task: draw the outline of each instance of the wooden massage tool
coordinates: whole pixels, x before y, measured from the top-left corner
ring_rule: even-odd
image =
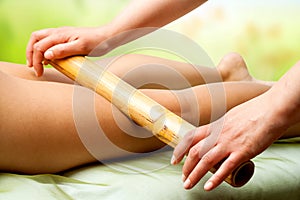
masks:
[[[180,141],[186,133],[196,128],[196,127],[170,111],[121,79],[115,75],[101,67],[92,61],[82,56],[75,56],[64,59],[47,61],[56,69],[81,85],[95,91],[97,93],[109,101],[136,123],[150,131],[159,139],[170,146],[175,147]],[[228,183],[234,187],[241,187],[249,181],[254,172],[254,163],[249,160],[236,168],[225,180]],[[215,173],[222,163],[221,161],[209,171]]]

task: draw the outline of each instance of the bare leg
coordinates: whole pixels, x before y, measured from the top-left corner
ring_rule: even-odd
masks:
[[[88,97],[91,92],[84,88],[69,84],[65,84],[50,82],[32,81],[13,77],[0,72],[0,93],[2,97],[0,100],[0,139],[0,169],[6,171],[30,173],[51,173],[60,171],[84,164],[96,161],[89,148],[84,145],[82,141],[82,135],[77,132],[74,116],[73,99],[74,90],[80,93],[80,104],[78,113],[82,114],[81,120],[85,120],[82,125],[84,130],[83,137],[89,137],[89,133],[93,131],[90,121],[91,114],[85,112],[86,107],[90,106]],[[111,104],[96,94],[94,103],[97,120],[110,142],[115,146],[124,150],[123,152],[109,150],[105,140],[93,141],[98,151],[96,156],[102,159],[114,158],[128,155],[128,152],[149,152],[160,148],[164,145],[154,137],[150,137],[144,138],[138,137],[140,129],[131,128],[138,131],[134,136],[127,134],[119,128],[118,124],[123,123],[127,127],[133,127],[134,125],[118,111],[112,112]],[[142,90],[148,95],[172,111],[180,115],[182,112],[177,96],[185,93],[196,92],[198,101],[197,104],[200,105],[201,119],[200,124],[207,123],[210,119],[210,91],[208,91],[207,86],[203,85],[190,89],[174,92],[166,90]],[[246,83],[229,82],[224,84],[226,95],[226,110],[266,91],[269,87],[265,85],[250,82]],[[181,106],[190,106],[188,102],[184,102]],[[216,83],[216,87],[222,83]]]
[[[211,66],[209,67],[203,67],[181,62],[164,59],[157,57],[133,54],[112,58],[108,58],[98,61],[100,64],[134,86],[140,88],[157,88],[180,89],[208,83],[228,81],[251,81],[255,82],[256,80],[251,77],[247,69],[247,67],[243,59],[240,55],[233,53],[227,55],[222,59],[217,68]],[[72,84],[73,82],[52,68],[46,68],[44,76],[37,78],[34,74],[32,69],[19,65],[2,62],[0,65],[0,70],[6,73],[17,77],[31,80],[59,82]]]
[[[115,58],[110,58],[99,61],[100,65],[106,66],[111,71],[131,84],[136,87],[143,88],[156,88],[181,89],[209,83],[233,81],[256,81],[249,73],[245,62],[241,56],[235,53],[230,53],[222,59],[217,68],[212,66],[205,67],[181,62],[164,59],[157,57],[133,54],[131,55],[126,55]],[[146,83],[145,86],[141,84]]]
[[[12,77],[0,72],[0,92],[2,97],[0,100],[0,108],[1,112],[0,119],[0,139],[0,169],[7,171],[31,173],[50,173],[68,169],[72,167],[91,162],[96,160],[88,151],[82,143],[76,130],[73,116],[72,101],[74,88],[85,95],[91,93],[87,89],[74,85],[49,82],[43,82],[26,80]],[[110,104],[100,96],[96,96],[95,103],[95,108],[99,122],[105,131],[110,133],[109,137],[115,144],[120,146],[128,151],[137,152],[149,151],[160,148],[163,144],[153,137],[146,139],[135,138],[122,132],[114,122]],[[112,152],[101,154],[102,159],[107,159],[111,157],[125,156]],[[86,105],[83,103],[88,102],[83,95],[81,109],[84,114]],[[103,141],[99,141],[99,147],[104,146]],[[91,131],[88,126],[86,129],[87,133]],[[115,115],[120,115],[120,113],[115,113]]]
[[[256,79],[250,75],[245,61],[239,54],[235,53],[229,53],[222,59],[218,66],[218,69],[224,81],[249,81],[267,85],[271,86],[275,83],[271,81],[264,81]]]
[[[12,76],[30,80],[43,81],[47,81],[56,82],[73,84],[74,82],[62,74],[56,71],[55,69],[51,68],[45,68],[45,71],[44,76],[40,77],[36,77],[33,70],[32,69],[20,64],[16,64],[5,62],[0,62],[0,71],[1,71]]]
[[[234,53],[230,53],[223,57],[218,66],[219,71],[224,80],[229,81],[253,81],[253,78],[248,71],[247,66],[244,60],[239,54]]]

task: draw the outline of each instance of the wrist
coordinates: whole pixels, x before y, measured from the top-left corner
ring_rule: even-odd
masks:
[[[97,27],[99,32],[101,32],[107,39],[111,38],[117,34],[118,32],[112,22],[110,22],[110,23]]]
[[[107,24],[99,27],[96,27],[96,33],[95,37],[98,38],[97,51],[98,53],[99,51],[101,55],[103,55],[107,53],[118,46],[119,46],[119,42],[117,40],[115,36],[116,35],[118,34],[114,29],[111,24]]]

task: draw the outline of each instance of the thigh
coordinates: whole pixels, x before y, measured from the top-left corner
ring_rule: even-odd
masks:
[[[0,71],[9,75],[24,79],[30,80],[43,81],[59,82],[64,83],[73,84],[74,82],[57,71],[55,69],[51,68],[46,68],[44,69],[45,71],[44,75],[41,77],[36,77],[34,73],[33,69],[21,64],[10,63],[6,62],[0,62]]]
[[[130,84],[137,88],[168,89],[181,89],[212,82],[219,82],[223,80],[217,69],[212,67],[202,67],[189,63],[180,62],[157,57],[135,54],[129,54],[116,57],[106,58],[102,58],[97,61],[99,67],[103,67],[120,77]],[[41,77],[36,77],[32,68],[29,68],[24,65],[10,63],[4,62],[0,62],[0,71],[16,77],[31,80],[46,81],[66,83],[72,84],[74,82],[62,74],[52,68],[45,68],[45,74]]]
[[[108,159],[126,156],[132,152],[143,152],[155,150],[161,147],[163,144],[153,137],[142,138],[136,137],[126,133],[118,126],[120,123],[129,128],[135,126],[117,110],[113,110],[111,104],[101,97],[82,87],[69,84],[64,84],[52,82],[33,81],[12,77],[0,71],[0,91],[1,95],[0,104],[0,170],[30,173],[50,173],[65,170],[80,165],[102,159]],[[91,108],[91,112],[87,111]],[[74,109],[74,102],[76,106]]]

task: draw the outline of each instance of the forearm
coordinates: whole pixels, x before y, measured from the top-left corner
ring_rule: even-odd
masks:
[[[278,124],[276,128],[280,128],[284,130],[300,122],[300,84],[299,80],[300,70],[300,62],[299,62],[287,72],[271,89],[269,93],[272,98],[273,104],[273,111],[271,112],[274,116],[274,121],[275,119]]]
[[[145,0],[133,0],[129,6],[122,12],[111,22],[112,30],[115,33],[119,33],[123,31],[144,27],[161,27],[182,16],[204,3],[207,0],[151,0],[153,1]]]
[[[149,33],[166,24],[180,17],[205,2],[205,0],[134,0],[125,10],[110,23],[101,27],[85,28],[66,27],[51,29],[45,29],[33,32],[29,40],[26,50],[27,65],[31,67],[33,66],[37,76],[41,76],[43,73],[43,61],[63,58],[75,55],[91,55],[98,56],[103,55],[117,47]]]
[[[186,14],[202,4],[207,0],[153,0],[134,0],[110,23],[108,25],[109,32],[110,36],[114,36],[124,32],[141,28],[148,27],[157,28],[161,27]],[[141,34],[143,35],[151,31],[149,30]],[[122,43],[124,43],[123,40],[125,38],[122,38]]]

